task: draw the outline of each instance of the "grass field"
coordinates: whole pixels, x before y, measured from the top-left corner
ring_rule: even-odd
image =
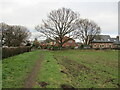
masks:
[[[39,59],[40,58],[39,55],[39,51],[33,51],[35,52],[30,52],[22,54],[8,58],[3,60],[2,63],[2,75],[3,73],[2,78],[2,87],[5,88],[19,88],[23,87],[23,85],[27,76],[33,67],[35,63],[35,61]]]
[[[62,87],[63,88],[67,87],[76,88],[117,88],[118,86],[118,51],[114,51],[110,50],[106,51],[82,50],[67,50],[63,51],[37,51],[26,53],[3,60],[3,88],[10,87],[24,87],[22,86],[25,80],[25,79],[29,73],[30,69],[32,69],[33,66],[36,59],[37,60],[39,58],[39,54],[43,53],[44,59],[42,56],[42,60],[41,64],[40,69],[36,78],[36,82],[33,87],[34,88],[46,88],[44,87],[51,88],[58,88]]]

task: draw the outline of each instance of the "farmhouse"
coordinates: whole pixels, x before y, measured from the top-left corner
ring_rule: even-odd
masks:
[[[100,49],[104,48],[108,49],[115,48],[120,48],[120,43],[118,35],[116,38],[112,38],[108,35],[100,35],[96,37],[95,37],[91,44],[92,46],[92,48],[100,48]]]

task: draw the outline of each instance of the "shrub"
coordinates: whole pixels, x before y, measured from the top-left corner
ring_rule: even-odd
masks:
[[[52,50],[53,46],[47,46],[48,51],[49,50]]]
[[[70,46],[70,49],[74,49],[74,46]]]
[[[40,45],[37,49],[41,49]]]
[[[23,47],[12,47],[6,48],[2,48],[2,58],[6,58],[12,56],[26,52],[27,52],[31,51],[31,47],[25,46]]]
[[[53,49],[54,50],[59,50],[59,47],[58,46],[54,46]]]

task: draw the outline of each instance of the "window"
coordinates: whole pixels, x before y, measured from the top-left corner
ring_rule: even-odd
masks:
[[[103,45],[99,45],[100,49],[102,46]]]
[[[110,41],[110,39],[107,40]]]
[[[109,48],[112,48],[112,45],[109,45]]]
[[[71,39],[70,41],[67,42],[72,43]]]
[[[100,48],[104,48],[104,45],[99,45]]]
[[[97,45],[95,43],[94,47],[95,49]]]
[[[102,48],[104,48],[104,45],[102,45]]]

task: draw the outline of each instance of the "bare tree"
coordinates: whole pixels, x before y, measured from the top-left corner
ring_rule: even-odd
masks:
[[[1,41],[2,45],[5,45],[6,42],[4,41],[8,41],[9,44],[10,41],[10,37],[7,37],[7,31],[9,30],[11,33],[11,29],[10,31],[11,27],[10,26],[4,23],[0,23],[0,32],[2,33],[1,36]],[[6,39],[7,38],[9,39]]]
[[[4,23],[0,23],[0,31],[2,31],[2,44],[8,46],[19,46],[24,42],[26,41],[30,34],[29,30],[25,27],[23,26],[16,26],[18,25],[11,26]]]
[[[82,41],[85,45],[89,45],[94,39],[96,36],[100,34],[101,30],[99,26],[93,21],[87,20],[89,19],[78,19],[78,22],[77,20],[76,24],[78,28],[74,33],[77,39],[78,37],[79,40],[83,40]]]
[[[63,40],[66,35],[69,37],[74,36],[72,35],[73,33],[71,32],[74,32],[76,28],[76,24],[75,23],[79,16],[79,15],[80,14],[76,13],[70,9],[65,8],[61,8],[61,9],[51,11],[48,16],[48,19],[47,20],[43,20],[43,21],[42,25],[39,25],[35,27],[36,30],[41,33],[47,38],[51,39],[52,40],[56,40],[56,41],[62,49],[62,45],[70,39],[65,40],[65,41]]]

